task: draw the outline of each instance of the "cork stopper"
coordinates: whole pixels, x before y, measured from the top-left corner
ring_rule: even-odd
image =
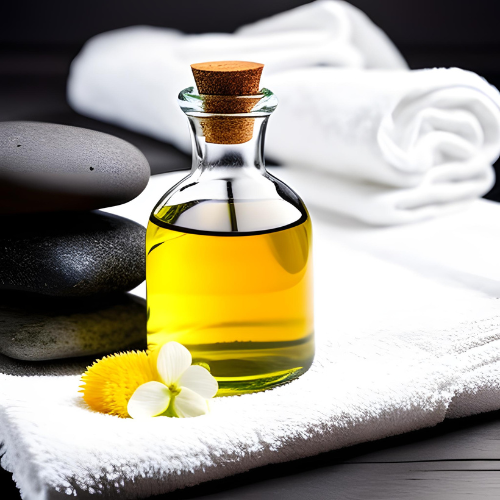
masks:
[[[259,63],[239,61],[218,61],[193,64],[191,66],[198,90],[200,94],[230,96],[253,95],[258,94],[259,90],[260,79],[264,65]]]
[[[260,79],[264,65],[259,63],[239,61],[219,61],[202,63],[191,65],[199,94],[202,95],[204,111],[208,113],[227,114],[249,113],[261,98],[259,97],[250,97],[259,94]],[[255,119],[224,116],[201,118],[200,122],[204,133],[206,142],[220,144],[238,144],[247,142],[252,138]]]

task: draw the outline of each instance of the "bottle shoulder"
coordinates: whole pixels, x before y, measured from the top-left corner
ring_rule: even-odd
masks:
[[[306,207],[298,195],[282,181],[268,172],[234,171],[222,172],[218,170],[217,175],[202,175],[190,174],[175,185],[162,197],[151,213],[150,221],[159,226],[183,232],[193,232],[199,234],[219,234],[236,236],[265,233],[282,230],[305,222],[309,217]]]

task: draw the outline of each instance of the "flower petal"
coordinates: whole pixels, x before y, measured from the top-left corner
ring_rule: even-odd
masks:
[[[162,383],[155,381],[150,381],[139,386],[135,391],[129,401],[127,407],[128,414],[134,419],[152,417],[162,414],[168,407],[171,399],[171,394],[168,388]]]
[[[218,384],[215,378],[211,375],[209,371],[203,367],[198,365],[192,365],[185,371],[178,381],[178,385],[188,388],[200,395],[205,399],[209,399],[215,396],[218,390]]]
[[[200,416],[209,412],[209,408],[206,400],[198,394],[190,389],[185,387],[181,387],[181,391],[175,398],[173,404],[175,413],[180,417],[184,418]]]
[[[165,385],[169,386],[177,381],[187,368],[191,365],[192,359],[191,355],[188,349],[181,344],[174,341],[163,344],[160,350],[157,361],[157,369]]]

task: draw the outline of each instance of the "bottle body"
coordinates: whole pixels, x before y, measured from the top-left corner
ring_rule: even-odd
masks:
[[[194,363],[199,363],[208,368],[219,383],[219,396],[257,391],[278,385],[299,376],[309,368],[314,356],[312,250],[312,234],[310,217],[302,201],[288,186],[266,172],[261,158],[262,142],[267,116],[254,119],[254,139],[238,145],[209,144],[205,141],[204,118],[190,117],[193,140],[193,169],[189,175],[165,194],[151,214],[146,236],[146,258],[148,317],[148,347],[153,354],[167,341],[176,341],[186,346],[192,354]]]
[[[178,231],[153,220],[149,224],[147,234],[148,341],[151,351],[174,339],[191,350],[194,362],[206,364],[219,383],[221,394],[236,394],[266,388],[296,377],[308,369],[314,355],[312,285],[311,232],[310,219],[307,215],[304,221],[285,229],[257,234],[234,236]]]

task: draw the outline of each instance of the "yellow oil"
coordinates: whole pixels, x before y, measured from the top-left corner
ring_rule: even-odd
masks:
[[[147,230],[146,245],[147,261],[148,347],[153,353],[166,342],[174,340],[186,346],[192,354],[194,363],[204,363],[219,383],[219,396],[257,391],[288,381],[300,375],[310,367],[314,353],[312,286],[311,223],[306,213],[307,219],[295,226],[259,234],[234,236],[227,233],[183,232],[152,217]]]

